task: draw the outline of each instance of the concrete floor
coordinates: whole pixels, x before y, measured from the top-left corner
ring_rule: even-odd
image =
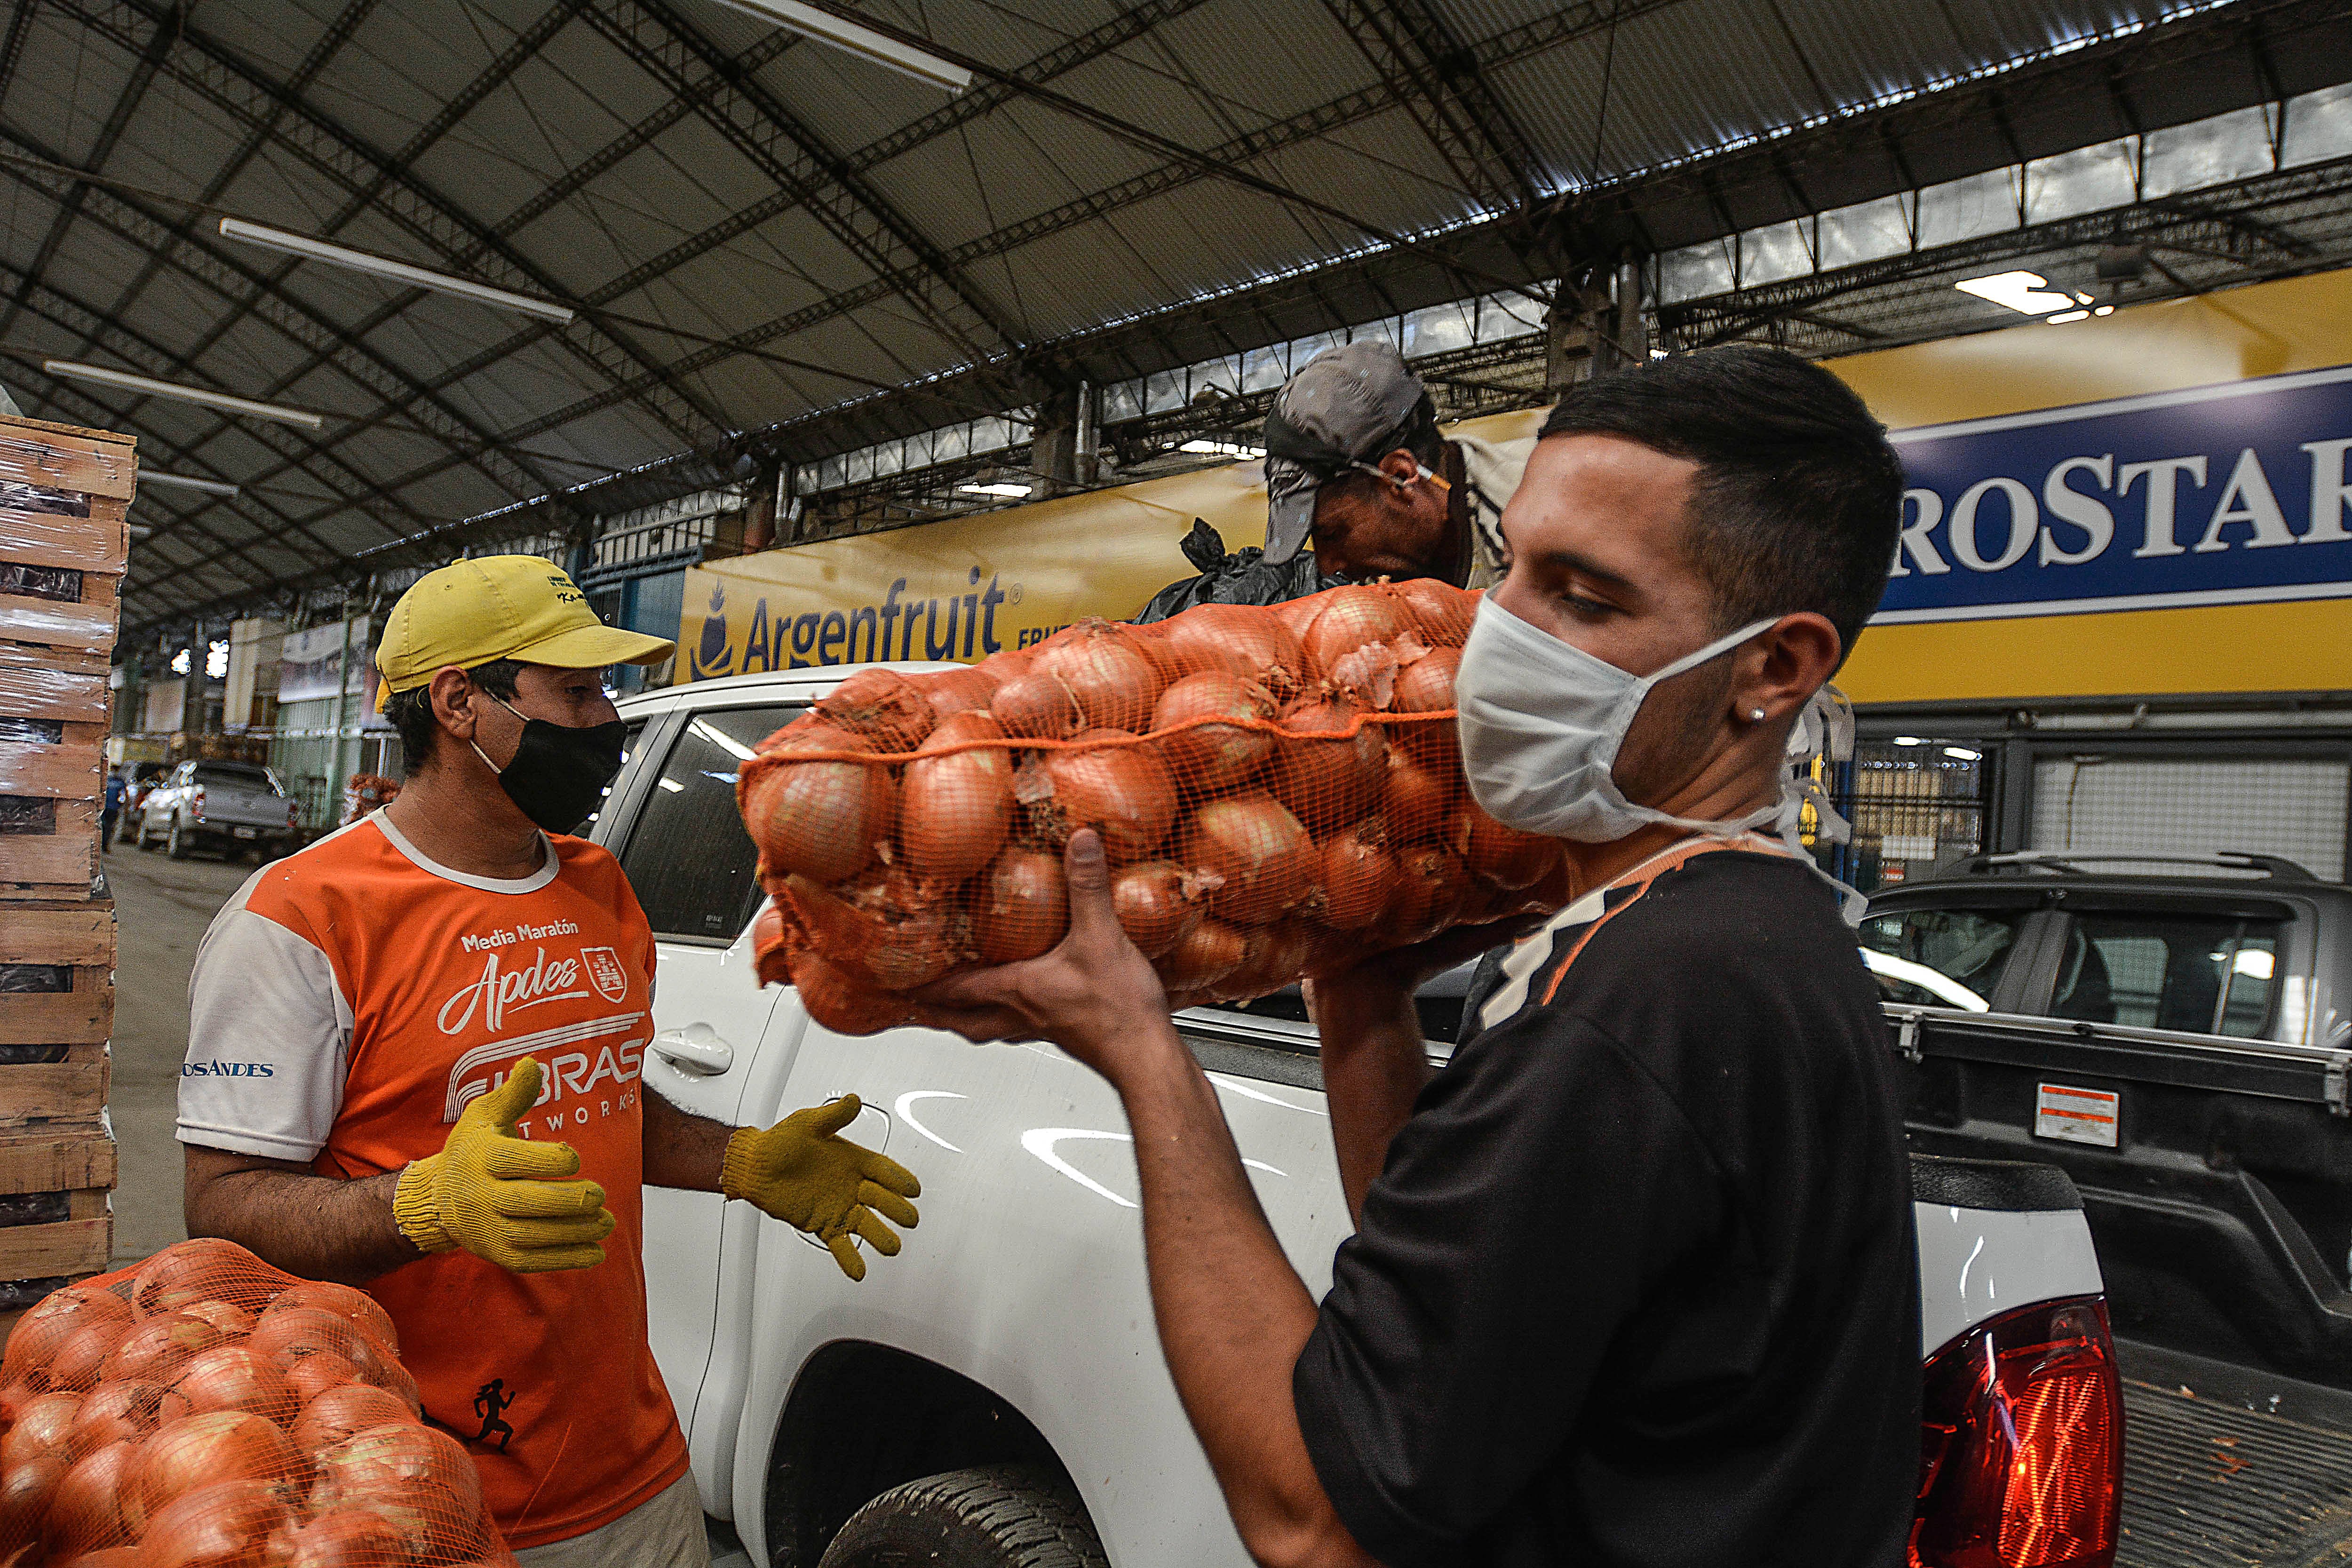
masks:
[[[174,1134],[177,1087],[188,1034],[187,984],[198,943],[215,913],[253,872],[254,867],[200,857],[173,863],[159,850],[144,854],[124,843],[100,859],[116,900],[119,933],[110,1112],[119,1148],[119,1180],[115,1199],[114,1262],[120,1267],[183,1239],[181,1150]]]

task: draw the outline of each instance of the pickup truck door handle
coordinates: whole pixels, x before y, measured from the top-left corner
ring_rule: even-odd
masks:
[[[694,1023],[678,1029],[657,1032],[649,1042],[651,1050],[685,1071],[700,1076],[720,1075],[731,1069],[734,1059],[733,1048],[707,1024]]]

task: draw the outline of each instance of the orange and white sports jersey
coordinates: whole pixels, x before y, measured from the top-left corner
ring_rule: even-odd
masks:
[[[541,871],[516,881],[471,877],[431,862],[379,812],[256,874],[211,923],[192,973],[190,1043],[179,1090],[178,1138],[186,1143],[310,1164],[319,1173],[350,1180],[380,1174],[439,1151],[464,1103],[500,1083],[515,1060],[531,1055],[544,1068],[543,1094],[519,1131],[573,1145],[618,1222],[598,1268],[520,1277],[461,1251],[427,1256],[367,1287],[395,1320],[404,1363],[422,1386],[426,1418],[461,1438],[479,1466],[494,1518],[516,1548],[567,1539],[608,1523],[672,1484],[687,1467],[686,1445],[647,1344],[641,1233],[643,1054],[648,1039],[656,947],[646,918],[614,858],[582,838],[552,837]]]

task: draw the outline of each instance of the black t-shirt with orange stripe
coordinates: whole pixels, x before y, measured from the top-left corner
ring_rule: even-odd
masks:
[[[1341,1518],[1364,1548],[1392,1568],[1455,1563],[1843,1568],[1903,1563],[1919,1452],[1918,1300],[1907,1160],[1878,994],[1824,885],[1791,858],[1698,841],[1678,847],[1566,909],[1474,990],[1462,1045],[1392,1144],[1294,1375],[1294,1394],[1313,1462]]]

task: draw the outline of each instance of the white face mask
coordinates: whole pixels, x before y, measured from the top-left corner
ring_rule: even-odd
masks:
[[[1614,762],[1636,712],[1657,683],[1720,657],[1778,623],[1778,616],[1756,622],[1713,642],[1645,677],[1636,677],[1522,621],[1488,597],[1480,602],[1454,682],[1459,731],[1469,787],[1479,805],[1497,820],[1526,832],[1590,843],[1613,842],[1654,823],[1730,835],[1775,820],[1781,813],[1779,802],[1734,823],[1684,819],[1627,800],[1612,777]]]

